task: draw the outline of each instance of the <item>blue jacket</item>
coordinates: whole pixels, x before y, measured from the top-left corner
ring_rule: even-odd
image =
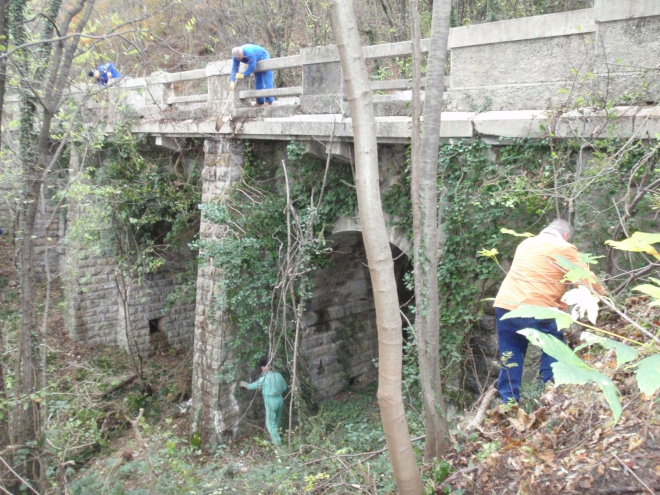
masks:
[[[230,81],[234,82],[241,62],[247,64],[249,68],[242,74],[246,77],[250,76],[256,69],[257,62],[261,60],[270,59],[269,53],[261,46],[250,44],[246,44],[241,46],[244,55],[242,59],[232,58],[232,69],[230,77]]]
[[[98,67],[97,69],[100,73],[100,79],[97,83],[102,87],[106,87],[108,82],[108,75],[109,73],[112,79],[121,78],[121,74],[117,71],[113,63],[107,63]]]

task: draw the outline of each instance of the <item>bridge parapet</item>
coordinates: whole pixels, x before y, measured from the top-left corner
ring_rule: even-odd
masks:
[[[603,117],[594,109],[631,104],[654,104],[660,101],[660,0],[595,0],[594,8],[455,28],[450,30],[449,41],[451,67],[446,82],[446,104],[444,137],[467,137],[482,134],[484,125],[497,137],[541,137],[557,121],[569,122],[564,128],[585,129]],[[118,101],[130,107],[143,118],[134,130],[159,135],[207,136],[216,134],[259,139],[327,138],[340,120],[341,134],[350,139],[352,131],[337,49],[331,45],[300,49],[300,54],[258,62],[257,71],[294,69],[292,86],[257,91],[249,88],[249,81],[239,80],[236,91],[229,91],[230,60],[216,61],[202,69],[173,73],[156,73],[146,77],[122,79],[110,88],[111,95],[106,102],[88,104],[96,116],[114,113]],[[400,142],[409,139],[409,111],[411,80],[395,78],[370,81],[381,141]],[[411,52],[410,41],[362,47],[366,62],[409,56]],[[250,99],[260,96],[275,96],[279,98],[271,108],[250,108]],[[632,125],[625,121],[611,134],[627,137],[640,120],[633,116]],[[215,120],[225,108],[233,120],[215,132]],[[656,129],[657,111],[641,108],[651,118],[644,124]],[[634,115],[637,108],[616,110],[624,116]],[[422,40],[422,52],[429,51],[430,40]],[[575,107],[585,108],[582,112],[570,112]]]

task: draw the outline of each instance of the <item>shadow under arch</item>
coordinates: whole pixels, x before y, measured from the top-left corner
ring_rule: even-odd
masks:
[[[378,340],[375,310],[371,281],[361,231],[357,222],[346,217],[335,224],[331,235],[325,240],[331,249],[324,265],[311,273],[311,297],[306,302],[302,320],[303,332],[301,343],[301,354],[304,359],[315,399],[324,399],[334,397],[348,388],[376,381],[378,373],[373,360],[378,357]],[[413,302],[414,292],[405,288],[404,275],[413,269],[405,249],[409,249],[408,243],[402,242],[403,236],[398,236],[395,229],[388,229],[394,261],[394,267],[400,304],[406,304],[403,311],[412,323],[412,314],[408,308]]]

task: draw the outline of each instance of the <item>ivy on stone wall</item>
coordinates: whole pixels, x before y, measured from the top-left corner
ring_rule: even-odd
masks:
[[[201,156],[196,156],[194,145],[187,156],[154,149],[148,145],[148,135],[132,135],[128,122],[115,124],[114,132],[108,135],[104,145],[104,155],[101,166],[90,170],[90,179],[113,210],[109,213],[116,229],[127,230],[139,246],[164,246],[174,248],[193,237],[198,227],[199,213],[197,206],[200,201],[199,166],[192,167],[188,172],[186,161],[194,160],[201,164]],[[201,148],[197,147],[197,155]]]
[[[477,254],[479,250],[497,246],[503,260],[511,260],[518,240],[501,233],[502,228],[538,233],[556,215],[572,219],[577,228],[575,241],[582,250],[604,254],[602,242],[616,223],[617,209],[611,206],[612,201],[619,201],[632,174],[638,178],[645,172],[639,161],[655,157],[653,145],[644,142],[630,143],[607,140],[594,141],[587,146],[578,142],[523,139],[492,144],[481,140],[449,140],[440,146],[438,185],[443,236],[443,248],[438,267],[442,356],[446,364],[461,359],[461,351],[481,315],[482,299],[494,296],[504,275],[501,269]],[[208,254],[226,271],[226,294],[234,323],[241,329],[240,338],[235,341],[237,348],[253,361],[265,352],[264,344],[272,312],[271,302],[279,264],[286,245],[286,229],[282,167],[277,158],[260,156],[254,149],[248,151],[245,183],[259,192],[258,202],[252,202],[238,187],[228,205],[204,206],[207,215],[215,215],[219,224],[228,222],[230,234]],[[356,202],[350,166],[332,163],[315,230],[319,241],[311,250],[309,269],[322,265],[325,259],[322,240],[324,229],[345,214],[355,214]],[[300,143],[288,145],[286,160],[292,199],[302,218],[309,214],[310,197],[318,193],[325,163],[308,157]],[[383,193],[383,206],[395,225],[412,236],[409,173],[408,167],[398,180]],[[639,214],[630,225],[639,226],[648,223],[653,201],[651,197],[638,205]]]
[[[82,177],[72,185],[68,193],[72,201],[83,206],[80,219],[70,227],[68,237],[79,241],[82,247],[100,256],[115,258],[120,265],[139,267],[133,276],[139,278],[159,268],[170,254],[183,248],[196,237],[199,229],[199,211],[197,207],[201,199],[200,176],[201,146],[191,141],[189,151],[182,153],[174,153],[150,146],[146,135],[134,135],[131,131],[131,119],[119,119],[114,126],[114,132],[107,134],[100,133],[86,145],[97,150],[93,166],[88,166],[82,173]],[[178,273],[182,283],[188,287],[194,284],[196,267],[193,263],[185,273]]]
[[[516,243],[500,232],[501,227],[514,228],[521,226],[529,230],[533,225],[542,223],[550,205],[549,199],[527,188],[525,184],[539,167],[547,150],[543,142],[526,142],[497,149],[481,140],[451,140],[441,146],[439,162],[439,186],[444,194],[444,204],[440,207],[445,236],[444,248],[438,264],[440,303],[440,325],[443,345],[442,356],[446,361],[461,359],[458,352],[466,336],[470,334],[476,321],[480,317],[479,300],[493,295],[504,275],[498,267],[479,256],[477,252],[481,246],[496,245],[504,257],[511,256]]]
[[[299,274],[300,283],[296,285],[295,296],[299,301],[301,295],[310,296],[310,288],[305,278],[309,271],[328,262],[324,239],[327,229],[342,216],[355,213],[357,202],[350,166],[332,162],[329,167],[322,201],[316,210],[310,205],[318,203],[326,163],[306,154],[303,144],[292,142],[287,146],[285,155],[280,158],[270,150],[262,153],[257,146],[248,145],[245,154],[246,162],[243,178],[222,201],[201,206],[206,219],[227,226],[228,231],[221,241],[199,241],[200,251],[222,270],[223,300],[218,301],[218,309],[229,308],[229,317],[237,333],[232,343],[237,353],[239,363],[251,369],[255,362],[268,352],[272,336],[279,333],[279,328],[273,328],[274,303],[281,278],[280,270],[287,251],[286,192],[282,161],[286,165],[289,184],[289,192],[301,228],[314,230],[306,237],[310,240],[304,248],[307,258]],[[270,350],[286,354],[291,351],[282,347],[290,342],[291,334],[276,340],[281,344],[279,348]],[[221,370],[221,379],[228,382],[235,380],[235,370]],[[285,358],[277,358],[281,364]]]
[[[515,228],[522,225],[526,228],[542,222],[551,204],[549,198],[530,189],[528,184],[547,158],[548,150],[547,143],[540,141],[522,140],[510,146],[492,146],[481,140],[450,140],[440,145],[438,185],[440,202],[439,208],[444,246],[438,264],[440,308],[441,355],[445,363],[461,360],[461,348],[481,315],[480,300],[493,295],[504,274],[495,266],[477,255],[480,246],[496,244],[505,257],[512,255],[515,243],[500,232],[501,227]],[[412,236],[412,225],[409,174],[408,167],[404,176],[383,195],[384,208],[393,218],[398,227]]]

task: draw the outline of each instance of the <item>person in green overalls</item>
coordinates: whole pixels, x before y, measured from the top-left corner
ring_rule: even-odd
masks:
[[[261,359],[260,364],[262,373],[259,379],[251,384],[241,380],[240,386],[249,390],[256,390],[261,389],[263,395],[266,412],[266,427],[270,435],[274,445],[281,445],[281,440],[278,429],[281,418],[283,406],[283,402],[282,395],[287,391],[288,387],[281,374],[270,369],[269,362],[267,359]]]

